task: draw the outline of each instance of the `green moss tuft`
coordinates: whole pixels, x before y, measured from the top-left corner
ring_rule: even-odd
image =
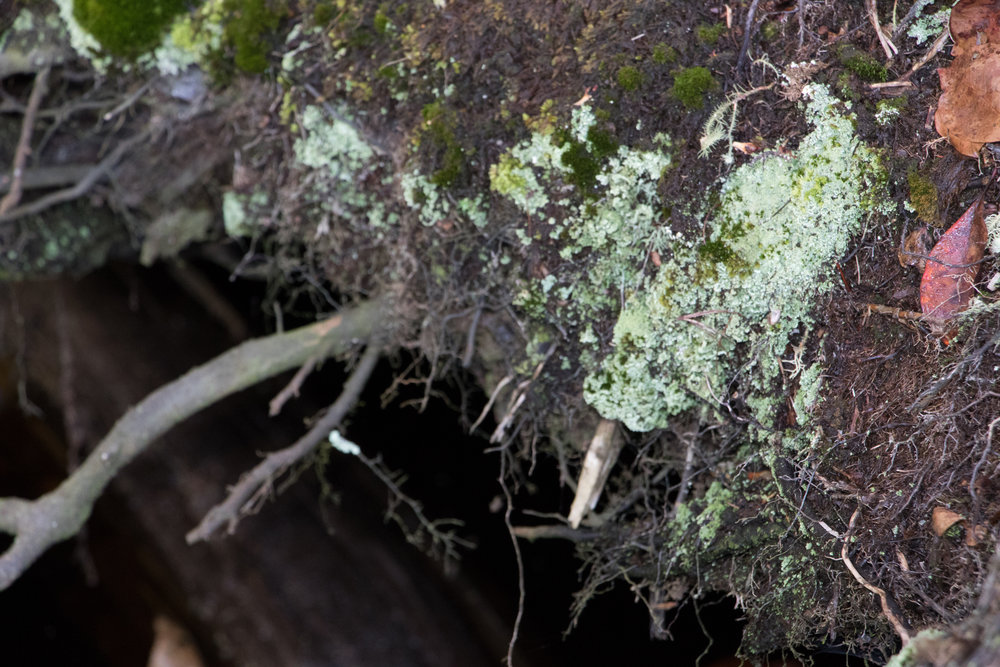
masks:
[[[726,27],[724,23],[716,23],[712,24],[701,24],[696,27],[696,35],[698,40],[705,45],[712,46],[716,45],[720,38],[726,31]]]
[[[675,76],[671,93],[677,99],[688,109],[701,109],[704,105],[704,95],[717,87],[717,83],[709,70],[704,67],[691,67],[680,71]]]
[[[781,24],[776,21],[766,21],[761,27],[761,36],[765,42],[772,42],[780,36],[782,31]]]
[[[430,177],[430,182],[439,187],[447,188],[456,184],[466,173],[465,151],[457,139],[454,128],[458,122],[454,110],[448,108],[439,100],[423,106],[422,113],[425,123],[424,134],[429,140],[430,146],[437,159],[437,168]]]
[[[634,66],[622,66],[618,71],[616,77],[618,85],[626,92],[634,92],[640,88],[644,80],[643,74]]]
[[[265,0],[225,0],[222,6],[228,17],[225,25],[224,38],[234,48],[234,60],[236,67],[245,72],[254,73],[261,73],[268,67],[269,36],[278,28],[281,17],[285,10],[283,3],[270,4]]]
[[[663,42],[659,42],[654,47],[653,52],[651,57],[654,63],[661,65],[671,64],[676,62],[679,59],[679,55],[673,47]]]
[[[855,74],[865,82],[885,82],[888,78],[888,70],[873,57],[857,49],[851,45],[845,45],[838,53],[839,60],[844,67]]]
[[[153,49],[176,16],[186,11],[188,7],[186,0],[150,0],[144,3],[133,0],[74,0],[73,15],[79,25],[93,35],[105,50],[112,54],[125,57],[134,57]]]
[[[938,194],[938,189],[931,179],[916,169],[910,169],[907,173],[907,178],[910,194],[909,200],[918,218],[922,222],[935,225],[939,223]]]

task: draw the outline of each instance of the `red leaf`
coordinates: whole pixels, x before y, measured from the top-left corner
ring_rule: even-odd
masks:
[[[922,312],[938,320],[949,319],[966,308],[973,292],[973,285],[980,268],[979,262],[983,256],[987,240],[987,233],[983,212],[983,198],[981,195],[941,238],[932,250],[926,264],[921,283],[920,295]]]

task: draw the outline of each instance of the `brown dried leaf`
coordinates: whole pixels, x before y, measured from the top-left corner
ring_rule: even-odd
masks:
[[[926,261],[930,246],[927,227],[921,227],[907,235],[903,243],[902,247],[897,253],[899,262],[901,266],[906,267],[915,266],[918,270],[923,271],[925,267]]]
[[[967,49],[986,42],[996,43],[1000,41],[1000,0],[961,0],[952,10],[949,27],[954,43],[952,54],[957,57]]]
[[[1000,140],[1000,0],[962,0],[951,10],[950,29],[955,45],[951,51],[955,59],[949,68],[938,69],[942,91],[935,117],[935,126],[939,134],[948,137],[955,148],[964,155],[975,156],[984,143]]]
[[[935,534],[939,537],[943,536],[951,527],[957,523],[964,522],[964,518],[959,514],[945,507],[939,506],[934,508],[932,512],[931,527]]]
[[[921,309],[924,314],[940,320],[949,319],[966,308],[972,295],[974,282],[979,271],[987,240],[987,233],[981,196],[945,233],[931,251],[923,273],[920,291]]]

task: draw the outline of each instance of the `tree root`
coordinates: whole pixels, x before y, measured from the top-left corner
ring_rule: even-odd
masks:
[[[309,455],[340,423],[356,404],[380,356],[380,351],[377,345],[369,345],[353,373],[347,381],[341,394],[321,419],[316,422],[310,430],[291,446],[271,453],[248,473],[231,489],[227,498],[209,511],[198,525],[185,536],[188,544],[207,540],[226,523],[230,535],[242,517],[252,513],[258,504],[257,499],[268,492],[274,479],[281,475],[296,463]]]
[[[0,531],[14,536],[13,544],[0,556],[0,590],[6,589],[51,546],[76,534],[87,521],[94,503],[119,470],[147,448],[161,435],[181,421],[221,399],[270,377],[305,363],[309,358],[329,356],[345,352],[359,341],[370,339],[383,319],[383,300],[376,299],[317,323],[291,331],[245,342],[151,393],[122,417],[78,469],[56,489],[33,501],[16,498],[0,498]]]

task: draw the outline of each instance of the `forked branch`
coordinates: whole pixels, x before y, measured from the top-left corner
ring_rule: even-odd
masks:
[[[226,523],[229,534],[233,533],[240,518],[251,513],[257,505],[254,501],[262,493],[266,493],[274,480],[298,462],[312,453],[342,421],[355,406],[380,356],[378,345],[371,344],[367,349],[335,402],[310,430],[292,445],[269,454],[231,489],[226,499],[206,513],[199,525],[187,534],[186,539],[189,544],[208,539]]]
[[[173,426],[206,407],[225,397],[316,357],[320,358],[345,352],[360,341],[370,340],[383,318],[382,300],[374,300],[317,323],[291,331],[245,342],[151,393],[122,417],[80,467],[55,490],[33,501],[16,498],[0,498],[0,531],[14,536],[13,544],[0,557],[0,590],[7,588],[49,547],[76,534],[88,519],[94,503],[117,472]]]

